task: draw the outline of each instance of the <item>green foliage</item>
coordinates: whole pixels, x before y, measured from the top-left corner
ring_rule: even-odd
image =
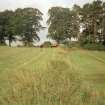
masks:
[[[82,47],[89,50],[94,50],[105,51],[105,46],[101,44],[97,43],[91,44],[93,43],[86,43],[88,44],[84,44]]]
[[[23,9],[17,9],[13,12],[14,11],[7,11],[9,10],[2,12],[0,12],[0,41],[1,43],[5,41],[4,37],[6,36],[7,37],[9,41],[9,45],[11,45],[12,40],[15,40],[14,36],[18,36],[17,35],[21,37],[22,37],[23,41],[24,41],[25,45],[29,45],[30,42],[31,44],[34,40],[38,40],[39,42],[40,38],[38,37],[38,33],[42,28],[43,30],[43,28],[40,22],[42,19],[42,15],[43,15],[38,9],[32,8],[25,8]]]
[[[49,12],[49,18],[47,22],[49,26],[48,33],[48,37],[55,40],[59,43],[67,39],[71,39],[71,37],[76,37],[78,33],[79,30],[78,21],[77,22],[78,18],[75,12],[76,11],[70,11],[70,10],[69,8],[55,7],[51,7],[53,8],[49,9],[48,14]]]
[[[13,37],[14,33],[12,21],[12,18],[14,14],[13,11],[5,10],[7,11],[1,12],[0,13],[0,42],[1,44],[5,42],[5,37],[8,37],[9,43],[9,45],[14,38]]]
[[[78,37],[79,40],[81,44],[91,43],[95,43],[99,42],[100,44],[105,42],[105,2],[103,2],[100,0],[95,0],[97,1],[92,1],[94,2],[84,4],[83,7],[77,6],[79,5],[74,5],[72,9],[59,7],[53,7],[48,11],[49,15],[48,24],[49,24],[48,37],[55,40],[59,43],[62,43],[64,40],[69,39],[70,41],[71,37]],[[79,32],[80,26],[84,29],[83,30],[81,33]]]
[[[16,33],[17,35],[21,35],[23,38],[23,42],[24,40],[25,45],[29,45],[27,44],[33,42],[33,40],[40,40],[37,34],[37,32],[39,32],[42,27],[40,23],[40,22],[42,19],[42,14],[38,9],[30,8],[25,8],[23,9],[17,9],[14,16],[15,24],[17,24],[15,27]]]
[[[88,43],[86,42],[91,43],[96,43],[98,39],[101,44],[105,39],[104,35],[105,37],[104,27],[105,29],[104,20],[105,22],[104,18],[105,16],[104,12],[105,12],[104,10],[105,6],[104,7],[104,2],[103,2],[100,0],[95,0],[97,1],[93,1],[92,3],[83,4],[85,5],[80,9],[79,13],[81,17],[81,19],[80,23],[84,24],[83,25],[84,30],[83,30],[81,38],[83,40],[79,40],[84,42],[83,43],[85,42]]]

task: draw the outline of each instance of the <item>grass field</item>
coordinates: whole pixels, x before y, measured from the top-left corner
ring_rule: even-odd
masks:
[[[0,47],[0,105],[105,105],[105,52],[91,51],[82,50],[74,49],[66,49],[56,48],[52,49],[48,48],[44,49],[28,48],[16,48]]]

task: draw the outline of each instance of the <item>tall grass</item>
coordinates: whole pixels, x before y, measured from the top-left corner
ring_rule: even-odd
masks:
[[[11,71],[8,73],[8,77],[6,81],[5,79],[6,84],[1,88],[0,89],[1,94],[0,95],[0,105],[105,105],[105,100],[104,102],[105,97],[105,93],[104,92],[100,92],[96,90],[92,89],[92,87],[82,82],[81,77],[78,73],[73,70],[70,70],[69,65],[64,61],[58,60],[52,60],[48,63],[46,72],[42,73],[41,74],[34,71],[28,70],[18,70]]]

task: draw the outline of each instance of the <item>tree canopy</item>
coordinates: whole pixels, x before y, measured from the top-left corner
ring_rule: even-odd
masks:
[[[95,0],[97,1],[92,1],[94,2],[84,4],[83,7],[79,7],[81,6],[75,4],[72,9],[59,7],[53,7],[48,11],[49,17],[48,22],[47,22],[49,26],[48,33],[48,37],[57,41],[58,42],[60,42],[67,39],[71,39],[71,37],[77,37],[80,42],[84,44],[87,43],[97,43],[104,44],[105,46],[105,2],[103,2],[100,0]],[[80,31],[81,30],[83,31]]]
[[[71,41],[72,37],[77,38],[81,44],[92,43],[97,43],[105,45],[105,2],[103,2],[100,0],[95,0],[94,2],[84,4],[81,8],[80,6],[75,4],[72,9],[68,8],[58,7],[53,7],[48,10],[48,13],[49,17],[47,21],[48,27],[48,33],[47,37],[52,39],[58,42],[58,43],[62,43],[66,41]],[[39,41],[40,39],[38,36],[38,32],[43,28],[41,24],[43,14],[38,9],[34,8],[22,8],[24,9],[19,8],[14,11],[6,10],[4,12],[0,12],[0,44],[4,43],[6,38],[8,39],[10,44],[11,44],[12,40],[15,40],[14,36],[20,36],[25,45],[29,45],[33,43],[34,39],[35,40]]]
[[[71,37],[76,37],[79,29],[78,23],[77,19],[78,21],[78,18],[76,14],[75,15],[75,11],[71,11],[69,8],[55,7],[51,7],[53,8],[49,9],[48,14],[49,14],[49,18],[47,22],[49,26],[48,33],[48,37],[53,39],[57,41],[58,43],[68,39],[71,39]]]
[[[100,0],[96,0],[96,1],[91,2],[93,3],[88,3],[83,6],[79,12],[81,16],[81,21],[79,22],[83,24],[84,31],[83,29],[83,31],[81,37],[82,40],[80,40],[84,43],[98,43],[96,42],[100,43],[104,43],[105,39],[105,35],[104,30],[105,30],[105,26],[104,22],[105,24],[105,18],[104,20],[105,16],[105,5],[104,5],[105,3]]]
[[[0,38],[1,44],[4,40],[5,35],[8,39],[10,43],[11,43],[14,38],[14,36],[18,36],[17,35],[22,37],[23,42],[24,40],[25,45],[27,45],[31,43],[35,40],[40,40],[39,36],[38,38],[38,32],[41,31],[39,30],[43,28],[40,22],[41,21],[43,20],[42,17],[43,14],[37,9],[35,8],[27,8],[21,9],[20,8],[16,9],[13,13],[13,11],[8,11],[0,12]]]

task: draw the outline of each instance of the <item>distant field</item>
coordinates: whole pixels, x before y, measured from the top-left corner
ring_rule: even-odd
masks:
[[[16,48],[0,47],[0,105],[105,105],[105,52],[92,51],[67,49],[55,48],[53,49],[49,48],[43,49],[37,48]]]

